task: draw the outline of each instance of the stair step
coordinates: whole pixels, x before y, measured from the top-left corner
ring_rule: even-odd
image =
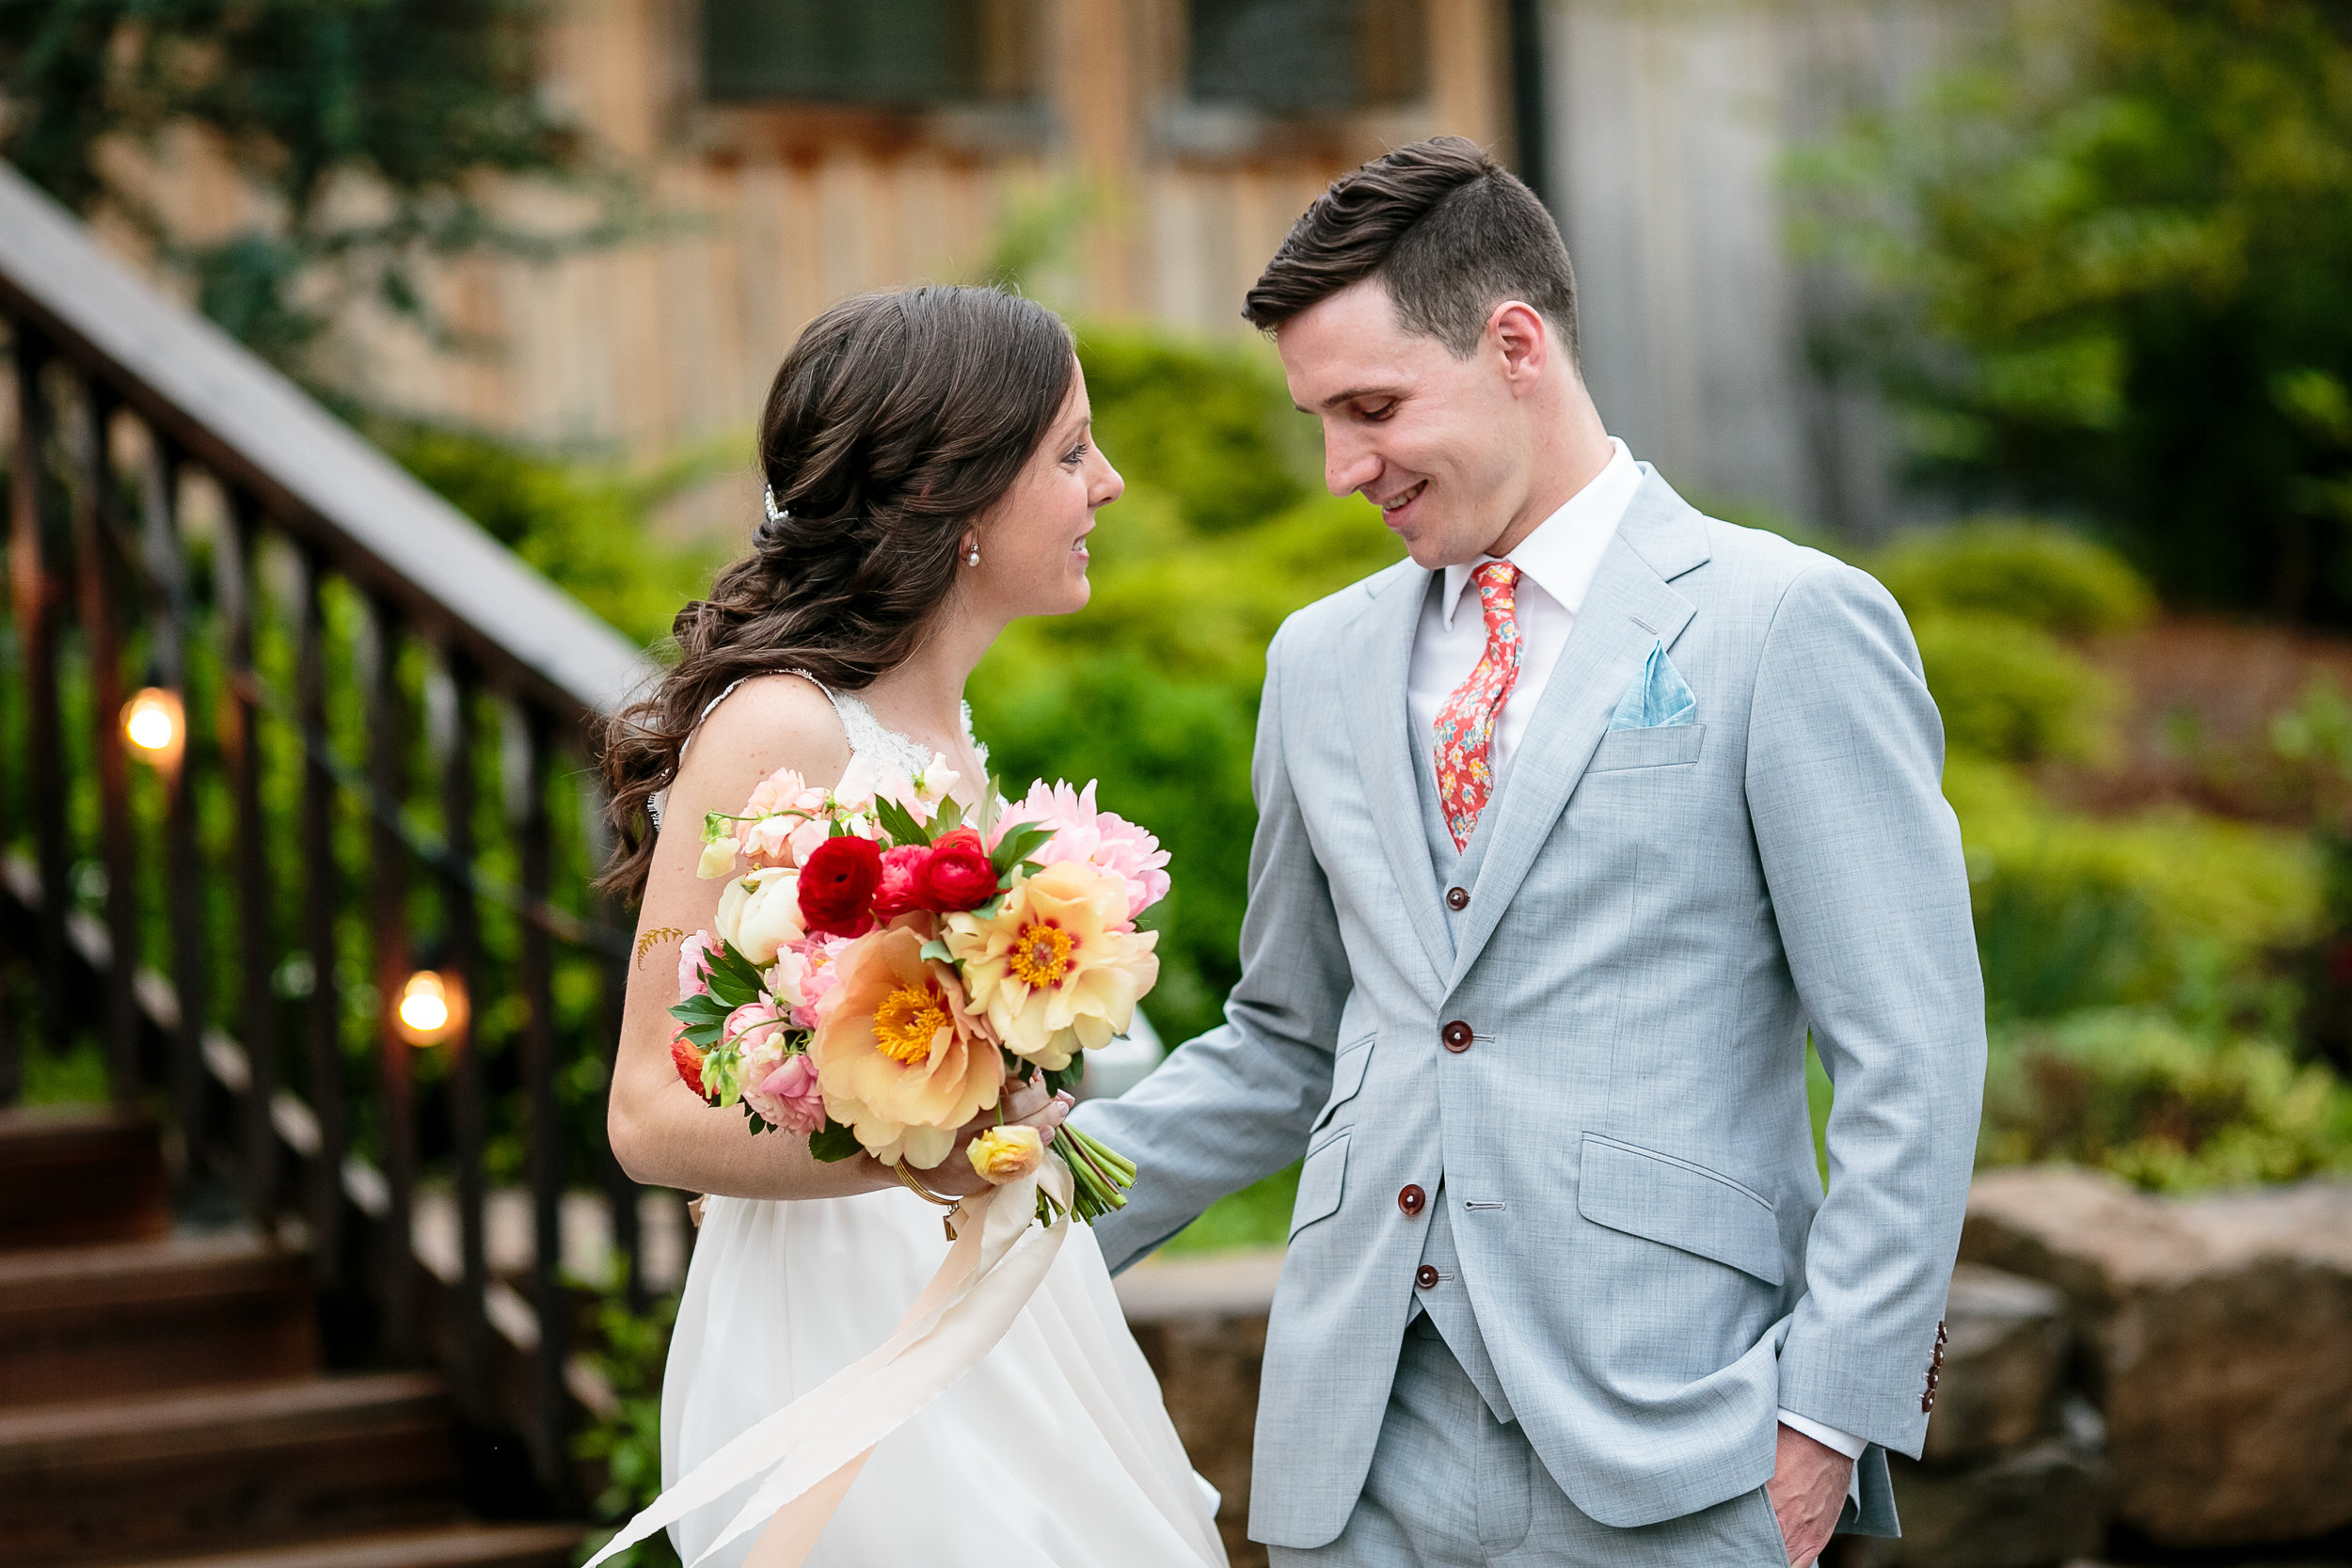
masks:
[[[373,1528],[453,1523],[456,1515],[453,1432],[446,1394],[436,1377],[397,1373],[0,1409],[0,1559],[14,1568],[223,1552]]]
[[[580,1527],[565,1525],[466,1525],[429,1529],[376,1532],[220,1555],[144,1561],[135,1568],[567,1568],[586,1534]]]
[[[0,1250],[157,1238],[168,1232],[169,1220],[158,1128],[152,1118],[141,1113],[75,1107],[0,1109]]]
[[[194,1237],[0,1253],[0,1408],[192,1387],[298,1379],[315,1370],[315,1320],[308,1261],[249,1236]]]

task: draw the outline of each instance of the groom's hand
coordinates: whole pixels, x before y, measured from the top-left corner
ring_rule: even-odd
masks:
[[[1785,1424],[1778,1428],[1775,1466],[1768,1490],[1791,1568],[1802,1568],[1815,1561],[1829,1542],[1847,1497],[1853,1460]]]

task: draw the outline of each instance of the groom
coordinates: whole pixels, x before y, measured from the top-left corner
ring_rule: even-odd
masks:
[[[1412,557],[1291,617],[1270,646],[1253,774],[1259,815],[1238,983],[1222,1027],[1184,1045],[1134,1092],[1077,1114],[1147,1172],[1129,1207],[1096,1228],[1113,1268],[1130,1264],[1224,1194],[1305,1156],[1264,1354],[1249,1530],[1279,1564],[1771,1565],[1811,1561],[1836,1528],[1895,1534],[1883,1449],[1918,1453],[1938,1380],[1943,1311],[1971,1166],[1984,1055],[1981,996],[1958,830],[1940,792],[1942,733],[1905,620],[1873,579],[1821,554],[1704,516],[1606,433],[1579,374],[1570,260],[1544,207],[1471,143],[1445,137],[1404,148],[1340,180],[1304,214],[1248,298],[1246,316],[1276,338],[1295,401],[1323,421],[1328,487],[1375,501]],[[1806,1033],[1836,1086],[1825,1198],[1807,1122]]]

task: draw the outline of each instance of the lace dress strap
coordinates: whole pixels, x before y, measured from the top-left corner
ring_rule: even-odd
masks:
[[[695,721],[695,729],[729,695],[747,681],[768,673],[789,675],[806,680],[828,699],[841,723],[851,752],[913,777],[928,766],[932,754],[929,748],[884,724],[862,700],[853,694],[834,690],[805,669],[793,668],[738,676],[705,705]],[[968,700],[961,705],[965,740],[971,745],[985,776],[989,760],[987,747],[974,736],[972,712]],[[666,789],[647,802],[654,822],[659,828]],[[681,761],[694,736],[691,731],[680,750]],[[986,777],[972,782],[984,789]]]

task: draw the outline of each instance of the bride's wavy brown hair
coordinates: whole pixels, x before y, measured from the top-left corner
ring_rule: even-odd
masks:
[[[676,656],[652,689],[607,722],[600,754],[616,848],[598,888],[631,899],[643,895],[655,835],[647,802],[675,779],[685,740],[707,705],[739,677],[801,669],[834,689],[860,690],[908,657],[955,583],[963,535],[1008,491],[1046,435],[1073,383],[1074,344],[1065,324],[1039,304],[990,288],[930,286],[854,298],[827,309],[804,328],[774,377],[760,420],[757,450],[765,482],[784,517],[760,523],[750,554],[719,573],[707,597],[686,605],[671,627]]]

